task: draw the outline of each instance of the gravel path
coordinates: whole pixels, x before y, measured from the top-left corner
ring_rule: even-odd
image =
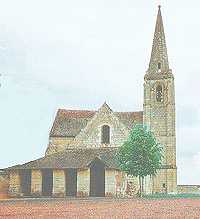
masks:
[[[52,219],[57,218],[68,218],[66,219],[75,218],[125,218],[169,218],[182,218],[200,218],[200,199],[167,199],[163,200],[131,199],[113,199],[93,198],[88,199],[29,199],[2,201],[0,201],[0,218],[4,219],[8,218],[13,219],[40,218],[44,219],[48,218]]]

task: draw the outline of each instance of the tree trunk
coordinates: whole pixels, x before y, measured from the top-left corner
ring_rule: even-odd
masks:
[[[142,179],[140,175],[139,178],[139,197],[142,197]]]
[[[142,177],[141,182],[142,186],[141,193],[141,198],[143,196],[144,190],[144,177]]]

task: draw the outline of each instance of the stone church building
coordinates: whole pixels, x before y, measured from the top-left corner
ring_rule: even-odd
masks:
[[[143,111],[135,112],[115,112],[105,103],[96,111],[59,109],[55,118],[49,137],[49,143],[44,157],[21,165],[12,166],[6,170],[9,174],[9,194],[14,197],[29,196],[51,196],[55,197],[76,196],[80,197],[93,196],[102,196],[125,197],[137,194],[139,187],[138,178],[128,176],[119,169],[116,159],[116,154],[117,150],[127,138],[131,129],[134,124],[144,124],[148,125],[156,137],[157,141],[161,143],[164,147],[164,155],[162,168],[158,172],[157,176],[145,178],[145,193],[175,193],[177,189],[176,145],[175,118],[175,106],[174,77],[169,65],[163,23],[160,6],[159,6],[152,48],[151,56],[148,68],[144,77],[144,98]]]

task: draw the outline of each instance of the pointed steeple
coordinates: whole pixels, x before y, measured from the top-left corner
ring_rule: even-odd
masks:
[[[168,73],[169,69],[168,57],[167,53],[167,49],[165,37],[163,22],[161,12],[161,7],[159,4],[158,8],[158,12],[157,16],[156,25],[155,29],[153,42],[151,56],[148,71],[146,71],[150,74],[158,74]]]

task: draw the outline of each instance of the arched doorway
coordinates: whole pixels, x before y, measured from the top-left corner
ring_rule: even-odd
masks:
[[[100,197],[104,197],[105,195],[105,166],[103,162],[97,158],[95,160],[91,162],[90,167],[90,196]]]

